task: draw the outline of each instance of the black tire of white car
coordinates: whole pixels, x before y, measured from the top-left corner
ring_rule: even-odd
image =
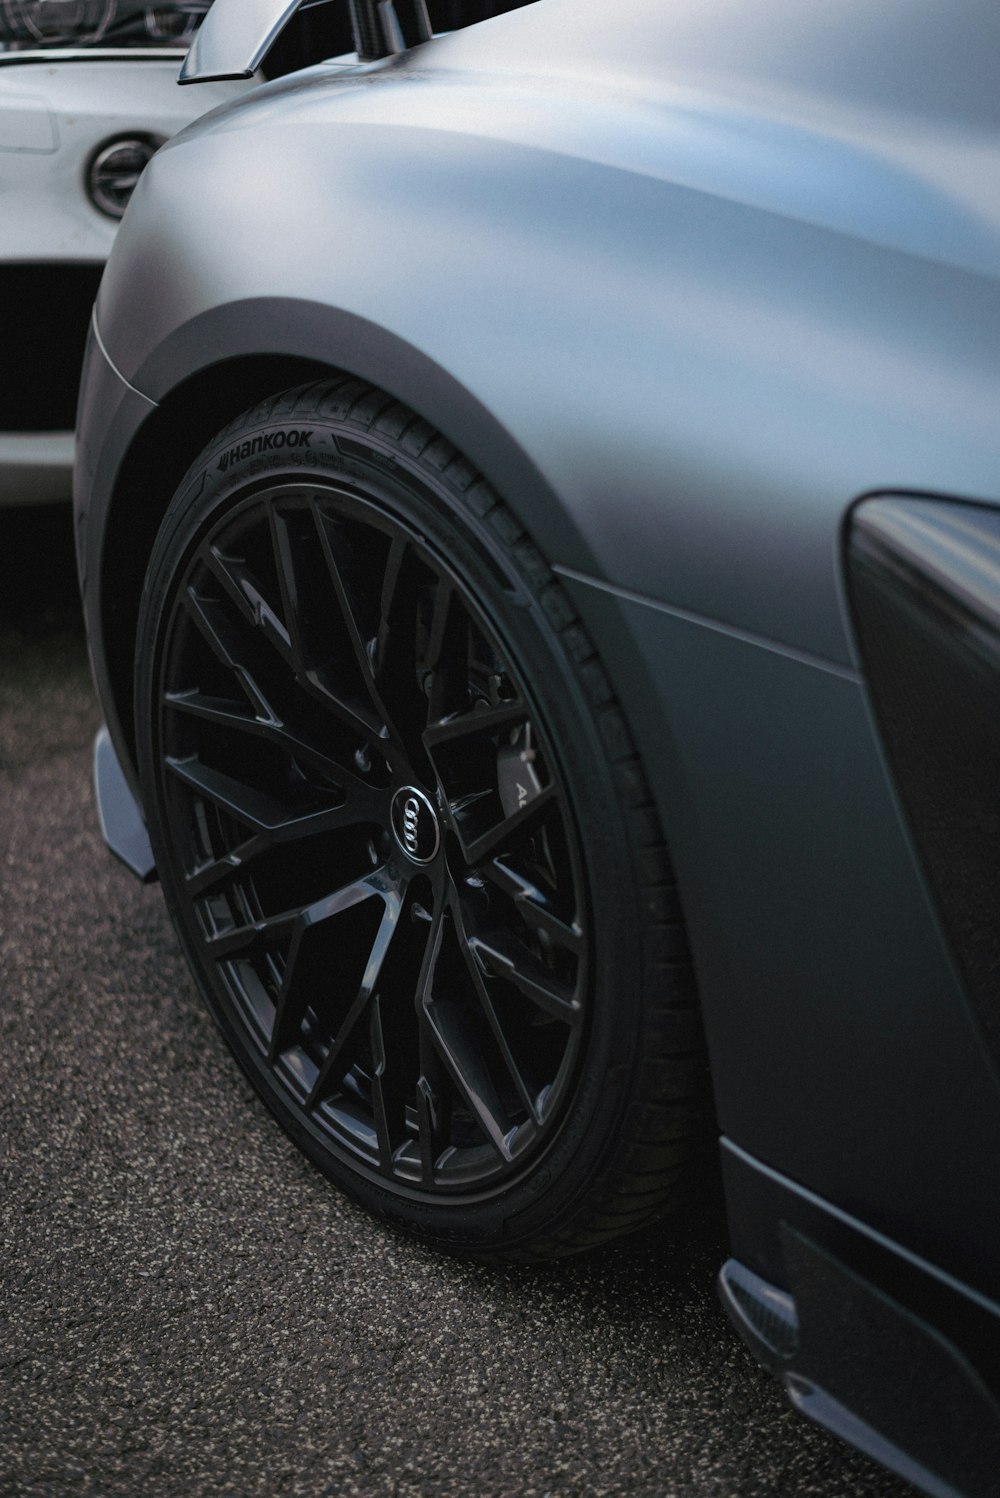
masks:
[[[279,394],[240,416],[196,459],[171,502],[153,548],[140,610],[136,664],[136,739],[145,811],[169,913],[207,1005],[255,1087],[291,1137],[330,1179],[375,1213],[449,1250],[522,1259],[578,1252],[650,1221],[677,1201],[709,1111],[703,1041],[681,911],[656,812],[621,707],[568,595],[511,510],[454,447],[398,401],[344,376]]]

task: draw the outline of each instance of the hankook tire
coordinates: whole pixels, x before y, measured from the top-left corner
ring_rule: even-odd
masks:
[[[172,918],[205,1000],[241,1064],[286,1131],[330,1178],[373,1211],[451,1249],[521,1257],[577,1251],[648,1220],[670,1203],[702,1114],[705,1072],[693,983],[672,875],[648,788],[610,684],[564,590],[509,508],[446,440],[387,395],[346,377],[284,393],[244,414],[205,449],[170,504],[151,557],[139,622],[136,701],[139,766],[153,847]]]

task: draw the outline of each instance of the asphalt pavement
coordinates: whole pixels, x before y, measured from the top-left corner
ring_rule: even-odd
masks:
[[[683,1498],[901,1498],[912,1491],[795,1414],[735,1338],[715,1301],[714,1276],[727,1248],[710,1181],[694,1222],[659,1228],[591,1257],[543,1268],[489,1267],[447,1259],[388,1231],[343,1198],[298,1154],[250,1091],[193,991],[155,887],[142,888],[103,851],[90,790],[90,746],[98,722],[74,591],[68,512],[0,512],[0,1495],[184,1495],[553,1495],[652,1494]]]

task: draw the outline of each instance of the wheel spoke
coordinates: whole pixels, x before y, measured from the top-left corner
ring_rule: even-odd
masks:
[[[391,1174],[393,1150],[389,1116],[387,1072],[387,1051],[383,1029],[379,995],[375,993],[370,1008],[370,1043],[373,1059],[372,1082],[372,1101],[379,1151],[380,1166],[384,1173]]]
[[[453,622],[460,618],[464,620],[466,616],[452,584],[445,578],[440,578],[437,587],[425,655],[425,663],[428,669],[435,670],[441,663]],[[449,653],[461,655],[462,651],[452,641]],[[461,663],[467,667],[467,658]]]
[[[434,1185],[437,1162],[448,1143],[450,1120],[450,1111],[447,1105],[446,1087],[447,1081],[437,1052],[430,1038],[426,1024],[421,1022],[419,1035],[420,1045],[420,1069],[416,1089],[416,1105],[422,1181],[427,1185]]]
[[[389,732],[380,714],[365,703],[331,689],[326,672],[312,661],[316,646],[305,647],[302,614],[295,614],[294,636],[262,598],[254,583],[246,580],[241,588],[234,579],[234,572],[242,577],[246,570],[234,562],[224,566],[217,549],[209,548],[205,556],[211,558],[211,576],[224,583],[225,597],[234,608],[204,596],[190,586],[184,603],[217,660],[235,675],[258,716],[280,721],[282,716],[270,700],[268,687],[261,680],[273,681],[275,669],[288,673],[281,695],[286,698],[296,683],[303,694],[331,714],[359,740],[387,739]],[[260,649],[259,641],[266,640],[271,660]],[[284,586],[294,586],[287,578]]]
[[[352,584],[349,556],[339,542],[334,522],[317,507],[312,513],[323,559],[358,674],[377,714],[385,721],[393,737],[388,713],[375,682],[372,659],[375,651],[375,633],[366,634],[361,619],[359,609],[353,598],[356,589]]]
[[[216,962],[279,942],[291,935],[302,912],[297,909],[292,909],[272,916],[240,924],[213,933],[204,938],[208,955]]]
[[[458,1004],[454,1000],[437,998],[424,1005],[424,1012],[429,1038],[446,1071],[454,1089],[502,1160],[509,1163],[512,1157],[508,1136],[513,1128],[485,1062]]]
[[[258,649],[255,655],[255,641],[244,637],[241,624],[234,621],[219,603],[201,596],[193,587],[189,587],[185,599],[186,608],[219,663],[233,674],[249,700],[255,716],[263,721],[281,722],[282,718],[260,678],[274,676]],[[341,724],[360,740],[378,740],[387,738],[388,730],[379,713],[366,711],[361,703],[351,701],[331,690],[317,669],[296,669],[297,649],[279,650],[289,674],[282,695],[287,698],[295,683],[307,697],[335,716]]]
[[[260,852],[274,844],[266,835],[256,834],[217,858],[202,863],[185,875],[186,890],[191,898],[198,898],[210,892],[224,889],[234,881]]]
[[[431,779],[432,773],[421,738],[427,718],[427,698],[422,684],[426,673],[420,658],[421,600],[433,583],[434,575],[418,557],[408,537],[396,535],[391,542],[383,571],[379,608],[379,619],[372,650],[372,669],[376,690],[391,717],[398,742],[421,778]]]
[[[221,586],[240,617],[248,625],[273,648],[284,662],[294,668],[295,657],[288,629],[265,598],[258,583],[244,563],[235,558],[226,556],[218,546],[206,545],[200,555],[203,564]]]
[[[415,1015],[412,1000],[408,1005],[403,991],[421,993],[435,967],[440,919],[430,914],[417,894],[422,894],[427,886],[408,887],[398,920],[396,934],[382,966],[369,1009],[369,1043],[371,1054],[371,1096],[381,1171],[393,1176],[401,1151],[409,1169],[413,1158],[412,1141],[412,1106],[426,1096],[428,1078],[420,1065],[423,1052],[415,1059],[413,1049]],[[420,1072],[415,1085],[413,1069],[415,1060]],[[418,1142],[422,1124],[417,1112]]]
[[[450,905],[466,963],[480,1005],[491,1030],[511,1079],[528,1114],[538,1122],[539,1116],[536,1099],[512,1051],[509,1038],[500,1021],[486,982],[483,968],[466,930],[461,900],[453,885],[450,894]]]
[[[318,701],[325,707],[353,734],[364,742],[375,741],[388,759],[391,755],[390,731],[384,720],[376,715],[367,713],[360,703],[347,701],[332,692],[321,680],[318,673],[309,672],[303,682]]]
[[[462,1105],[467,1109],[502,1160],[511,1161],[509,1138],[513,1125],[502,1102],[474,1021],[477,1012],[487,1019],[477,1003],[470,1008],[467,994],[456,991],[455,969],[452,963],[449,983],[441,980],[443,948],[448,940],[475,994],[476,984],[468,965],[467,947],[453,886],[442,895],[450,916],[447,922],[439,915],[418,994],[418,1010],[422,1027],[421,1034]],[[426,1165],[427,1147],[422,1157]],[[431,1080],[426,1069],[422,1075]]]
[[[185,607],[214,656],[223,667],[234,675],[256,713],[265,718],[272,715],[272,710],[254,676],[244,661],[246,644],[218,604],[199,595],[194,587],[188,587],[184,601]]]
[[[291,520],[279,514],[276,504],[268,507],[268,517],[271,539],[289,644],[289,657],[297,675],[305,676],[312,663],[308,646],[303,638],[303,621],[310,602],[301,574],[302,569],[298,557],[301,546],[301,536],[293,533]]]
[[[292,938],[277,1004],[269,1058],[272,1062],[291,1041],[315,990],[317,978],[322,983],[322,969],[316,971],[318,964],[309,962],[309,948],[314,947],[317,932],[327,924],[375,898],[385,899],[384,876],[379,872],[350,883],[299,911],[292,933]]]
[[[238,820],[274,842],[284,841],[326,833],[365,822],[372,813],[369,807],[354,804],[351,799],[332,807],[298,807],[264,793],[202,763],[195,758],[181,759],[167,757],[163,763],[182,782]]]
[[[268,510],[271,538],[297,675],[304,688],[356,731],[384,741],[393,737],[383,703],[373,689],[370,665],[359,655],[356,628],[345,607],[330,609],[332,585],[334,600],[340,605],[342,594],[329,541],[313,506],[284,511],[274,502]]]
[[[167,693],[163,701],[168,708],[197,717],[238,734],[245,734],[262,739],[288,754],[293,759],[305,762],[329,779],[370,799],[374,808],[374,788],[354,769],[335,759],[300,734],[287,727],[274,715],[266,717],[252,716],[235,703],[206,696],[196,691]]]
[[[474,735],[484,735],[493,734],[523,724],[528,716],[526,705],[518,700],[491,707],[484,705],[480,708],[433,723],[427,727],[423,735],[426,746],[432,753],[437,746]]]
[[[392,666],[398,645],[405,639],[412,645],[415,616],[413,601],[405,587],[405,566],[409,550],[409,541],[403,536],[397,535],[392,538],[384,565],[378,595],[378,614],[373,633],[367,644],[368,669],[374,694],[380,701],[384,700],[385,688],[392,687]],[[406,606],[407,621],[401,619],[401,608]]]
[[[570,1025],[578,1025],[582,1017],[581,1006],[571,986],[552,975],[514,938],[504,933],[496,932],[488,936],[471,936],[469,945],[476,961],[484,973],[494,975],[511,983],[528,999],[551,1017]]]
[[[545,896],[539,888],[496,858],[482,863],[480,873],[513,899],[516,908],[528,926],[574,956],[580,957],[585,949],[583,930],[578,923],[569,924],[554,913],[547,902]]]
[[[416,1086],[416,1108],[422,1179],[425,1184],[434,1184],[436,1163],[447,1143],[450,1112],[446,1092],[447,1083],[440,1056],[433,1043],[427,1022],[425,1008],[431,999],[443,933],[443,903],[438,898],[426,942],[416,987],[416,1007],[418,1024],[419,1070]]]
[[[405,565],[410,549],[409,542],[405,537],[398,535],[392,538],[383,576],[380,599],[380,619],[375,648],[376,673],[380,673],[388,653],[395,619],[397,626],[405,572]],[[403,604],[410,603],[409,598],[403,597]],[[410,615],[411,609],[407,608],[406,612]]]
[[[342,1022],[339,1026],[306,1103],[307,1108],[314,1108],[325,1097],[342,1074],[343,1068],[339,1066],[346,1045],[371,1003],[374,991],[391,944],[397,930],[401,904],[400,893],[393,888],[381,892],[384,902],[384,910],[368,958],[359,988]]]
[[[436,593],[426,652],[426,668],[429,674],[427,725],[438,723],[452,711],[457,712],[468,704],[469,631],[468,614],[455,589],[446,579],[441,579]]]

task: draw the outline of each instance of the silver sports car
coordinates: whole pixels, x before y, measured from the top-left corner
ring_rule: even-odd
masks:
[[[1000,8],[986,1],[552,0],[437,38],[420,0],[351,0],[357,58],[312,65],[213,112],[156,153],[126,214],[98,296],[81,392],[76,493],[79,559],[93,662],[107,725],[96,751],[101,816],[110,845],[144,878],[158,874],[179,938],[222,1034],[280,1122],[324,1173],[373,1211],[450,1250],[527,1258],[585,1250],[685,1202],[685,1181],[719,1138],[733,1249],[719,1282],[732,1319],[799,1408],[934,1494],[997,1495],[1000,1441]],[[189,52],[185,81],[248,75],[267,54],[295,0],[218,0]]]

